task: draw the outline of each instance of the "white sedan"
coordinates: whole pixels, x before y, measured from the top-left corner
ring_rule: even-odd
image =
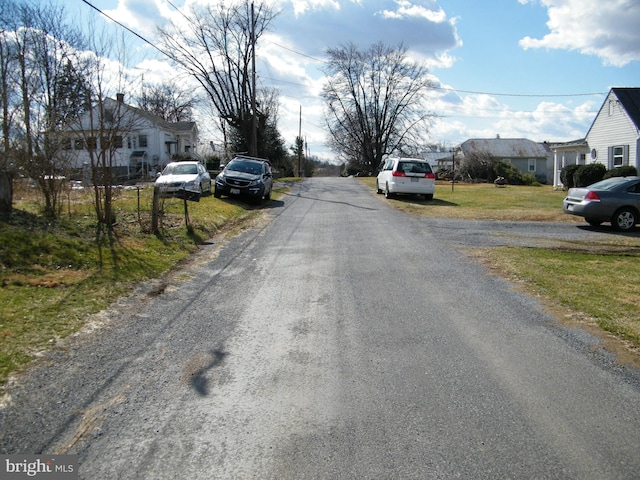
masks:
[[[409,158],[389,158],[385,162],[376,180],[376,189],[378,194],[384,193],[387,198],[391,198],[396,194],[409,194],[424,195],[425,199],[432,201],[435,189],[435,176],[429,163],[423,159]]]
[[[178,195],[182,193],[195,194],[211,193],[211,179],[210,175],[204,166],[200,163],[196,161],[184,161],[180,162],[172,162],[166,165],[166,166],[156,179],[155,185],[163,195]]]

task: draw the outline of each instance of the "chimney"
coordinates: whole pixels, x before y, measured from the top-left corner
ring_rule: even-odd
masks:
[[[124,94],[122,93],[117,93],[116,95],[116,99],[118,102],[119,103],[124,103]]]

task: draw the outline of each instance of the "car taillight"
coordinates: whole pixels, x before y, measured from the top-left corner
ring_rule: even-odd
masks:
[[[597,193],[592,191],[589,191],[584,198],[586,199],[584,200],[599,201],[600,201],[600,199]]]
[[[435,179],[435,174],[431,173],[429,173],[425,175],[425,178],[431,179]]]
[[[404,171],[393,171],[392,174],[392,176],[397,177],[405,177],[406,175]]]

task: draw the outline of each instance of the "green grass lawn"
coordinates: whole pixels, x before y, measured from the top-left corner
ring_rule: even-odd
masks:
[[[555,191],[549,186],[536,187],[514,186],[496,187],[492,184],[470,184],[438,182],[436,188],[433,200],[429,201],[410,196],[400,196],[391,200],[394,206],[409,213],[434,217],[492,220],[580,222],[579,218],[564,214],[562,210],[562,203],[566,192]],[[375,177],[359,177],[363,183],[375,191]]]
[[[102,310],[141,281],[156,277],[175,266],[198,249],[198,245],[216,235],[245,224],[260,213],[259,209],[241,202],[217,199],[208,195],[197,202],[187,202],[190,229],[186,228],[183,200],[173,198],[164,200],[159,236],[151,232],[151,208],[153,191],[151,187],[121,191],[114,203],[116,218],[116,238],[112,245],[104,239],[98,244],[95,237],[96,227],[95,214],[92,210],[90,193],[83,191],[71,191],[65,201],[64,212],[58,220],[51,221],[38,216],[38,198],[28,189],[18,186],[15,193],[14,213],[8,221],[0,221],[0,383],[4,384],[11,373],[22,368],[40,352],[51,347],[56,341],[81,329],[88,315]],[[277,198],[286,190],[277,183],[272,198]]]

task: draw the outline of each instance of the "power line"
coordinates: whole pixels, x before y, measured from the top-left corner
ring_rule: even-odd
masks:
[[[530,94],[508,93],[484,92],[463,90],[446,87],[433,87],[434,89],[454,92],[479,95],[499,96],[516,97],[530,97],[537,98],[560,97],[573,97],[596,96],[606,95],[606,93],[599,92],[591,93],[556,94]]]
[[[126,30],[144,42],[158,51],[166,57],[171,58],[171,57],[157,46],[133,30],[116,20],[111,17],[97,7],[92,4],[87,0],[81,0],[87,5],[95,10],[101,15],[107,18],[113,22]]]

